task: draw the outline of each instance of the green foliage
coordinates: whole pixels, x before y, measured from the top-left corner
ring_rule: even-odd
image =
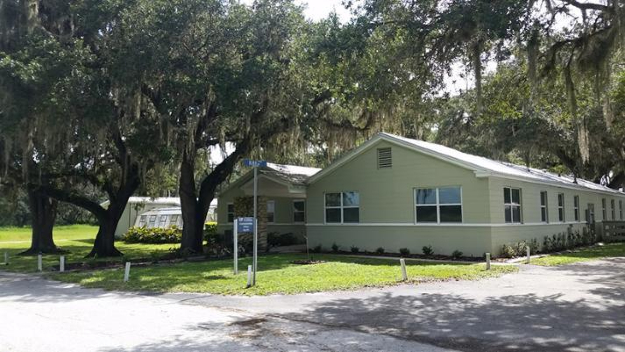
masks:
[[[122,240],[128,243],[142,243],[151,244],[174,243],[179,243],[182,236],[182,230],[175,226],[168,228],[154,228],[136,227],[132,227],[123,235]]]
[[[333,243],[331,247],[332,251],[333,252],[337,253],[339,251],[340,247],[335,243]]]
[[[452,259],[458,259],[462,258],[463,254],[464,253],[458,250],[454,250],[451,255]]]
[[[316,253],[321,253],[323,249],[322,245],[320,244],[317,245],[311,249],[311,252]]]
[[[385,253],[385,249],[382,247],[378,247],[375,251],[375,253],[380,255]]]
[[[267,236],[267,242],[270,247],[289,246],[298,244],[299,242],[296,236],[292,233],[284,233],[270,232]]]
[[[431,245],[427,245],[429,246],[423,246],[422,249],[422,253],[426,256],[430,256],[434,254],[434,253],[433,249]]]
[[[350,248],[350,252],[355,254],[359,253],[359,247],[355,246],[351,246]]]
[[[399,252],[402,256],[406,256],[410,255],[410,250],[407,248],[401,248],[400,247]]]
[[[512,258],[516,256],[516,250],[511,246],[507,244],[504,244],[502,247],[501,256],[505,258]]]

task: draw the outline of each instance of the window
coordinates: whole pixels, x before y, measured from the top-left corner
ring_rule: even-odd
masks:
[[[179,215],[171,215],[170,218],[170,226],[176,225],[176,226],[178,225],[178,221]]]
[[[613,199],[612,198],[610,202],[611,208],[611,218],[612,220],[616,220],[615,207],[615,200]]]
[[[392,155],[391,148],[389,147],[387,148],[381,148],[377,149],[377,164],[379,169],[384,168],[391,168],[392,166]]]
[[[142,215],[140,216],[139,227],[144,227],[146,224],[147,220],[147,216],[146,215]]]
[[[156,222],[157,216],[158,215],[150,215],[149,220],[148,227],[150,228],[154,227]]]
[[[445,223],[462,222],[462,212],[461,187],[442,187],[440,188],[425,188],[415,189],[416,223]]]
[[[623,220],[623,201],[621,200],[619,200],[619,216],[620,220]]]
[[[233,223],[234,221],[234,204],[232,203],[228,203],[227,206],[227,222],[229,223]]]
[[[574,217],[575,221],[580,221],[579,212],[579,196],[575,195],[577,196],[574,196],[573,209],[574,207]]]
[[[269,200],[271,201],[267,201],[266,206],[267,204],[267,222],[270,223],[274,223],[275,219],[275,201],[273,200]]]
[[[504,203],[505,223],[521,223],[521,207],[520,194],[521,190],[517,188],[504,187]]]
[[[565,220],[565,212],[564,193],[559,193],[558,196],[558,219],[560,222],[564,222]]]
[[[540,194],[540,201],[541,221],[544,222],[548,222],[548,195],[546,191],[541,191]]]
[[[167,222],[168,215],[161,215],[159,219],[159,223],[158,227],[163,228],[166,226]]]
[[[294,200],[293,203],[293,222],[297,223],[301,223],[305,222],[305,201],[303,200]]]
[[[588,206],[586,213],[586,221],[591,224],[595,223],[595,218],[594,203],[588,203],[587,208]]]
[[[607,220],[607,209],[606,200],[604,197],[602,200],[602,220]]]
[[[325,193],[325,219],[326,223],[359,223],[359,192],[339,192],[337,193]]]

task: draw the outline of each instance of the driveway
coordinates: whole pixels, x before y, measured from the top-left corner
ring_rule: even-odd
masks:
[[[523,266],[520,273],[474,282],[459,281],[398,286],[390,288],[287,296],[252,297],[232,297],[186,294],[148,295],[105,292],[42,280],[37,277],[0,273],[0,350],[17,351],[310,351],[625,351],[625,257],[554,268]]]

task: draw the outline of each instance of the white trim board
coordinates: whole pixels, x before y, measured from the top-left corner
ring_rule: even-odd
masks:
[[[414,223],[409,222],[405,223],[328,223],[327,224],[321,223],[312,223],[306,224],[306,226],[315,227],[323,226],[328,227],[336,226],[337,227],[347,227],[351,226],[358,227],[505,227],[528,226],[537,226],[576,225],[574,224],[586,225],[586,222],[563,222],[541,223],[439,223],[441,224],[433,223]]]

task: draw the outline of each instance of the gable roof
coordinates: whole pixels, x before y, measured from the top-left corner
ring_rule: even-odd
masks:
[[[259,175],[263,175],[278,182],[278,183],[295,185],[300,186],[304,186],[310,177],[321,171],[320,168],[307,167],[291,165],[270,163],[268,162],[266,167],[258,167]],[[253,177],[253,171],[250,170],[218,193],[224,193],[236,186],[246,182]]]
[[[621,195],[625,195],[624,193],[596,183],[578,178],[576,184],[573,177],[568,175],[559,175],[542,170],[527,167],[506,162],[498,161],[466,153],[438,144],[403,137],[387,133],[378,133],[378,134],[325,169],[310,178],[309,183],[314,182],[381,141],[385,141],[411,149],[470,170],[474,171],[478,177],[492,176],[538,183],[544,183],[556,186],[589,190]]]

